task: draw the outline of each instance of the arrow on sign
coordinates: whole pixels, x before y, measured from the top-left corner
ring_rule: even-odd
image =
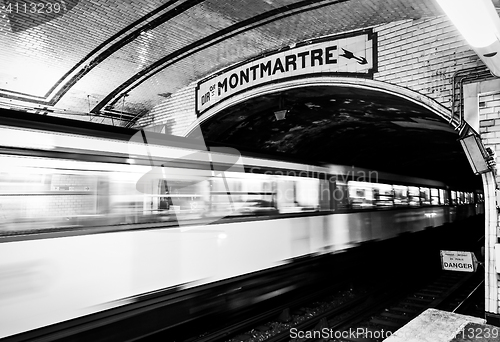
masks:
[[[356,56],[351,52],[342,48],[342,49],[344,53],[341,55],[339,55],[348,59],[353,59],[357,60],[359,64],[366,64],[368,63],[366,59],[367,58],[362,57],[358,57]]]

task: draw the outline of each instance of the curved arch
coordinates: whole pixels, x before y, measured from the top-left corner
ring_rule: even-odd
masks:
[[[265,94],[274,93],[307,86],[336,86],[361,88],[380,91],[404,98],[428,109],[447,122],[455,129],[459,126],[456,118],[451,119],[451,111],[447,109],[434,100],[426,96],[406,88],[388,83],[369,79],[326,76],[318,76],[316,77],[303,78],[265,85],[233,96],[217,104],[202,115],[189,126],[183,135],[187,136],[193,132],[199,125],[223,110],[239,103]]]

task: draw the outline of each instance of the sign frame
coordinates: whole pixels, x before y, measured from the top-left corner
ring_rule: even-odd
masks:
[[[473,273],[477,271],[478,265],[479,263],[473,252],[467,251],[458,251],[440,250],[440,254],[441,264],[442,269],[446,271],[453,271],[466,272]]]
[[[329,76],[363,78],[373,79],[374,73],[378,71],[377,33],[370,28],[342,34],[329,36],[308,40],[265,53],[255,57],[235,64],[199,81],[195,88],[195,112],[198,117],[211,108],[229,98],[242,93],[265,85],[314,76]],[[359,53],[360,41],[365,43],[363,53]]]

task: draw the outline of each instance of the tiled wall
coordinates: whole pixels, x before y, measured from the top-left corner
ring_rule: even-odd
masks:
[[[423,95],[433,99],[447,108],[451,108],[452,84],[453,74],[457,71],[481,65],[482,63],[475,53],[469,47],[451,23],[444,17],[439,17],[419,20],[412,20],[402,21],[380,26],[376,30],[379,34],[378,38],[379,72],[375,74],[375,79],[408,88]]]
[[[468,84],[464,86],[464,111],[468,114],[471,125],[474,126],[476,119],[478,122],[479,132],[485,147],[490,148],[495,152],[497,165],[500,165],[500,160],[498,156],[500,155],[500,79]],[[487,226],[485,253],[485,267],[486,271],[485,296],[487,311],[496,313],[500,312],[500,295],[499,282],[500,278],[495,267],[496,267],[494,247],[499,235],[498,216],[496,206],[498,205],[497,200],[497,196],[496,185],[500,179],[498,175],[486,174],[482,176],[483,178],[483,183],[485,187],[486,206],[485,210],[486,214],[485,222]]]

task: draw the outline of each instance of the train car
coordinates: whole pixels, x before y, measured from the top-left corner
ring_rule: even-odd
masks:
[[[167,324],[174,325],[211,313],[213,307],[220,309],[237,309],[292,290],[307,282],[306,277],[285,278],[277,276],[299,258],[341,252],[365,242],[389,239],[404,233],[435,227],[474,215],[479,196],[467,189],[450,189],[442,182],[336,165],[319,165],[270,159],[262,156],[248,155],[230,148],[204,146],[203,142],[165,136],[148,132],[119,129],[109,133],[99,126],[66,120],[6,112],[0,120],[0,305],[0,338],[8,337],[14,340],[30,340],[42,336],[47,340],[57,339],[118,321],[126,322],[146,311],[161,308],[171,321],[141,324],[152,331]],[[253,286],[248,276],[266,273],[266,283]],[[242,283],[249,289],[245,294],[232,291]]]

